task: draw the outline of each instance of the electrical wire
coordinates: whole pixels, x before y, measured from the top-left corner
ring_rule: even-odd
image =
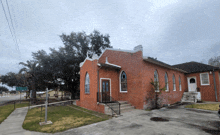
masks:
[[[16,43],[17,46],[19,51],[20,51],[19,48],[19,46],[17,40],[16,34],[13,23],[10,11],[8,4],[8,1],[6,0],[7,7],[8,9],[11,22],[13,30]]]

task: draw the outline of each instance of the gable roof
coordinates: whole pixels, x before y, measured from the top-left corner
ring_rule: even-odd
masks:
[[[208,71],[219,70],[219,69],[220,68],[209,65],[205,64],[192,61],[192,62],[183,63],[181,64],[173,65],[173,67],[181,69],[187,71],[187,73],[191,73],[202,72]]]
[[[181,69],[177,68],[165,63],[151,57],[143,57],[143,60],[157,65],[168,68],[174,70],[176,70],[182,72],[187,73],[187,72]]]

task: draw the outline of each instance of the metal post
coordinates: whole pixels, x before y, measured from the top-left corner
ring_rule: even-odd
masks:
[[[48,96],[48,88],[46,88],[46,96],[45,109],[45,123],[47,123],[47,108]]]
[[[20,105],[21,103],[21,90],[20,92]]]
[[[119,104],[119,116],[120,114],[120,102]]]
[[[14,111],[15,109],[15,100],[14,102]]]

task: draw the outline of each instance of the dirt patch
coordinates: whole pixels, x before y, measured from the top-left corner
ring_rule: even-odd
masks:
[[[162,122],[168,122],[169,120],[165,118],[159,117],[154,117],[150,118],[151,121]]]

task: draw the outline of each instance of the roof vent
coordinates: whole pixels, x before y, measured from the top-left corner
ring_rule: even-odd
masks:
[[[142,45],[137,45],[139,46],[135,46],[133,50],[136,51],[142,51],[143,53],[143,49]]]

